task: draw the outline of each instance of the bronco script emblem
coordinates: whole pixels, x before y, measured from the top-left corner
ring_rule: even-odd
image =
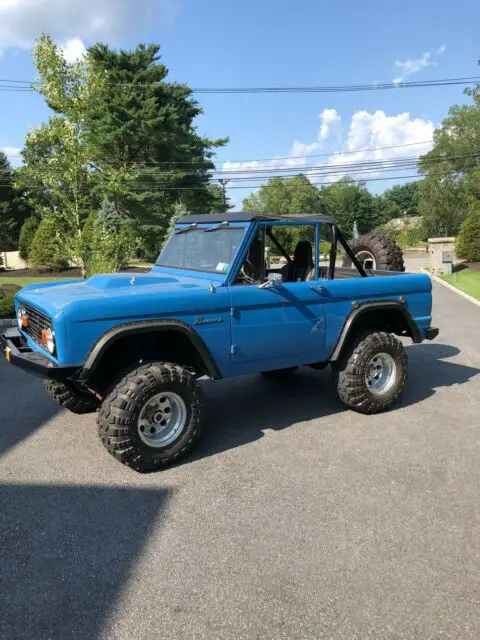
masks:
[[[218,323],[223,323],[223,318],[219,317],[210,318],[206,318],[197,316],[194,320],[194,325],[219,324]]]

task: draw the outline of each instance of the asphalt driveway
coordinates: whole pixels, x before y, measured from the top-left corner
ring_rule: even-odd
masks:
[[[436,342],[409,347],[410,376],[402,402],[390,413],[368,418],[343,409],[332,393],[327,372],[302,371],[286,386],[266,382],[256,376],[205,385],[209,411],[207,429],[196,455],[175,468],[144,477],[122,467],[105,453],[95,435],[94,416],[77,417],[59,410],[44,395],[40,382],[0,363],[0,639],[99,639],[308,639],[480,638],[480,308],[435,284],[434,324],[442,331]]]

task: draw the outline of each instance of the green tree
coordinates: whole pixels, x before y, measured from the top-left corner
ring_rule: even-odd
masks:
[[[456,252],[458,257],[471,261],[480,262],[480,201],[470,205],[468,214],[463,221],[456,240]]]
[[[33,216],[31,216],[26,220],[21,228],[20,232],[19,243],[19,251],[20,257],[25,261],[29,263],[31,246],[39,225],[40,223],[39,219]]]
[[[322,213],[326,209],[319,191],[308,179],[305,175],[301,174],[291,178],[272,178],[256,192],[243,200],[243,207],[246,211],[262,213],[273,213],[279,215],[298,213]]]
[[[133,255],[136,247],[133,235],[130,228],[131,223],[120,215],[113,204],[105,198],[99,212],[92,212],[86,222],[83,231],[83,254],[85,258],[88,275],[99,273],[109,273],[119,271]]]
[[[71,64],[66,61],[62,53],[49,36],[41,35],[34,50],[34,60],[39,76],[39,82],[34,86],[55,113],[46,123],[28,133],[23,154],[25,162],[17,177],[18,184],[24,187],[41,213],[57,220],[57,227],[65,233],[64,241],[66,249],[85,275],[86,269],[82,238],[83,227],[93,206],[92,195],[92,173],[90,169],[90,151],[85,135],[85,118],[94,105],[99,83],[97,78],[89,72],[88,58]]]
[[[226,139],[212,140],[199,136],[194,123],[202,111],[187,85],[167,81],[168,69],[160,62],[159,45],[139,45],[132,51],[114,51],[104,44],[96,44],[88,52],[91,75],[103,79],[95,99],[95,108],[90,111],[85,124],[85,129],[96,171],[96,185],[100,193],[105,194],[114,202],[119,212],[137,221],[146,253],[151,257],[157,254],[176,201],[180,199],[189,209],[208,212],[219,205],[218,193],[210,185],[214,150],[226,143]]]
[[[65,245],[65,235],[58,225],[58,221],[53,215],[46,215],[42,220],[33,239],[30,250],[30,262],[33,267],[54,271],[60,271],[67,268],[69,264],[69,253]]]
[[[347,177],[322,189],[321,193],[328,212],[336,221],[343,233],[348,237],[352,237],[354,223],[356,220],[358,229],[360,236],[371,230],[378,223],[380,218],[375,198],[367,189],[363,182],[358,183]]]
[[[174,233],[176,223],[183,217],[189,214],[189,212],[185,204],[179,201],[174,205],[174,210],[170,220],[168,228],[163,239],[163,247]]]
[[[398,217],[411,216],[419,216],[418,208],[419,204],[419,181],[414,181],[399,185],[395,185],[391,188],[386,190],[381,196],[384,201],[390,205],[392,205],[391,212],[393,214],[390,219]]]
[[[12,177],[12,170],[10,164],[6,155],[0,149],[0,251],[6,251],[14,248],[16,232],[15,234],[16,227],[14,217],[15,212],[14,209],[15,194]]]
[[[255,193],[244,199],[243,204],[243,209],[248,212],[281,215],[297,213],[325,213],[325,205],[320,192],[308,179],[305,175],[301,174],[291,178],[272,178]],[[300,237],[298,229],[285,227],[276,229],[275,235],[287,251],[292,252]]]
[[[473,104],[451,107],[448,116],[434,134],[434,145],[431,151],[423,156],[420,163],[421,170],[427,174],[420,186],[420,196],[419,209],[428,235],[456,235],[467,212],[469,204],[480,199],[480,166],[479,162],[480,128],[480,84],[474,90],[466,90],[466,94],[472,98]]]

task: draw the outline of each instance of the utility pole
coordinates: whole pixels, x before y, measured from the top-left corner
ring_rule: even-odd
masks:
[[[223,197],[224,205],[225,209],[227,209],[226,198],[226,185],[227,185],[229,181],[226,179],[219,179],[219,183],[222,185],[223,191]]]

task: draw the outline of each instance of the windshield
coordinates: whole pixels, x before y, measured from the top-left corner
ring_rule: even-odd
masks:
[[[232,262],[244,234],[244,228],[225,228],[209,232],[204,229],[191,229],[181,233],[174,233],[160,254],[156,264],[160,266],[219,273],[226,273]]]

